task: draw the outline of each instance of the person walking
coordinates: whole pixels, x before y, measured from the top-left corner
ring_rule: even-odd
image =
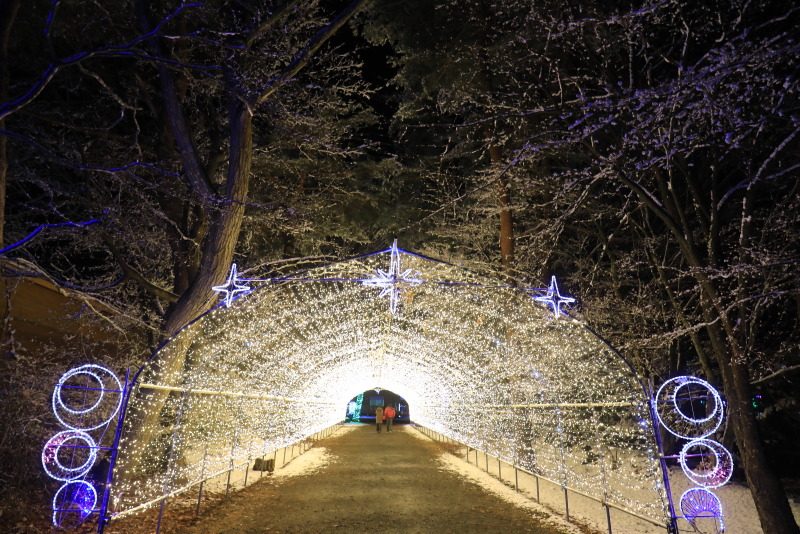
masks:
[[[378,406],[376,409],[375,413],[376,427],[377,432],[380,433],[383,422],[384,414],[384,410],[382,406]]]
[[[391,405],[389,405],[384,408],[383,415],[384,419],[386,423],[386,428],[387,432],[391,432],[393,420],[396,415],[396,409]]]

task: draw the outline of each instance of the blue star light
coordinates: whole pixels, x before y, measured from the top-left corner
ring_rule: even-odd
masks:
[[[233,263],[228,277],[226,281],[223,285],[213,286],[212,290],[216,292],[225,294],[224,298],[225,306],[229,308],[237,293],[245,293],[250,291],[251,287],[239,283],[236,263]]]
[[[383,288],[378,297],[389,296],[390,310],[392,314],[396,314],[401,287],[401,285],[417,285],[423,283],[423,279],[412,277],[412,269],[407,269],[401,273],[401,263],[400,254],[396,238],[391,246],[390,265],[388,272],[378,268],[376,276],[360,281],[363,285]]]
[[[550,284],[545,295],[533,297],[535,301],[542,302],[548,304],[552,309],[556,319],[561,315],[566,315],[566,313],[561,310],[562,304],[570,304],[575,302],[574,298],[564,296],[560,295],[555,276],[552,276]]]

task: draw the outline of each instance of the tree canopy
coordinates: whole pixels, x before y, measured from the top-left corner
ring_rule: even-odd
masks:
[[[214,303],[209,287],[221,281],[234,260],[243,270],[267,274],[288,260],[315,263],[379,249],[396,236],[405,248],[498,271],[515,283],[541,286],[554,273],[581,302],[573,310],[630,357],[641,374],[660,381],[679,372],[697,372],[724,389],[732,415],[727,441],[735,441],[766,532],[797,532],[783,490],[765,451],[779,459],[783,444],[795,441],[800,306],[798,81],[799,9],[784,2],[645,0],[640,2],[410,1],[222,1],[185,3],[156,0],[120,0],[105,4],[4,0],[0,96],[0,236],[4,277],[38,274],[120,310],[106,319],[129,332],[126,349],[138,358]],[[6,305],[3,340],[8,367],[37,365],[13,334],[12,309]],[[763,444],[765,431],[777,437],[771,450]],[[29,240],[25,237],[41,225],[55,225]],[[85,227],[67,224],[96,219],[100,222]]]

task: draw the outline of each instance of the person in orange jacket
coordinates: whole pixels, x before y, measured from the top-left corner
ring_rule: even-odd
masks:
[[[393,420],[396,415],[396,409],[391,405],[389,405],[384,408],[383,412],[383,416],[386,423],[386,428],[387,432],[391,432],[392,424]]]

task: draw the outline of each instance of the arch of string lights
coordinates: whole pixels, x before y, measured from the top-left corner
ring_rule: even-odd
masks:
[[[647,394],[630,366],[582,323],[563,314],[560,306],[569,299],[559,295],[553,279],[549,288],[536,291],[518,289],[462,268],[395,248],[270,280],[240,279],[234,269],[225,285],[214,288],[226,297],[225,302],[178,333],[140,372],[129,402],[112,493],[110,517],[121,517],[153,505],[238,462],[262,456],[342,420],[348,401],[365,390],[378,387],[399,393],[408,401],[414,422],[601,500],[667,525],[669,517]]]

